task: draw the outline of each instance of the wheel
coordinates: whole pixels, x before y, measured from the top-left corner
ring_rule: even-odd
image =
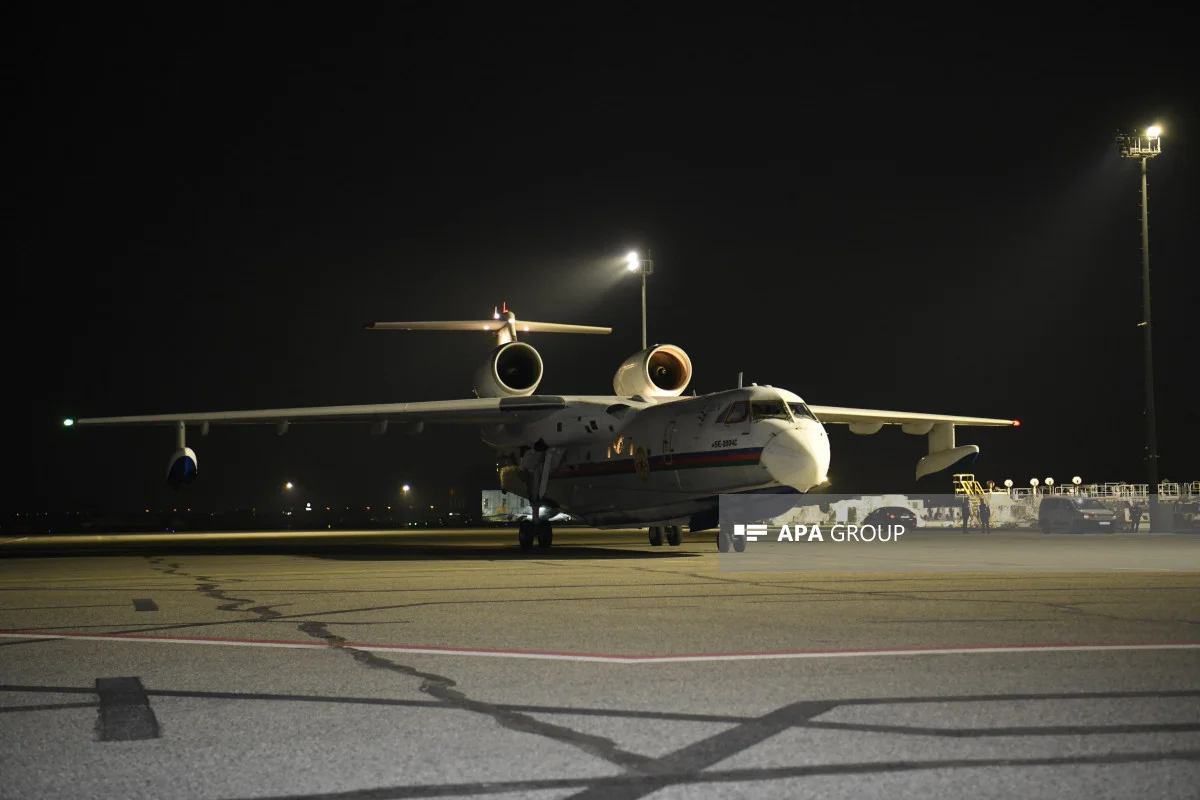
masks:
[[[649,542],[651,546],[660,547],[663,543],[663,528],[660,526],[651,526],[649,529]]]
[[[537,537],[537,542],[539,547],[545,549],[551,547],[553,534],[552,527],[549,522],[543,522],[538,524]]]
[[[667,527],[666,539],[667,538],[668,545],[676,547],[681,545],[681,526],[676,525]]]
[[[533,548],[534,536],[534,527],[532,521],[522,521],[519,526],[518,539],[519,545],[522,550],[530,550]]]
[[[730,537],[723,531],[719,531],[717,542],[719,552],[724,553],[730,551]]]
[[[1048,534],[1052,532],[1052,524],[1048,521],[1042,521],[1040,524],[1040,528],[1044,534]]]
[[[733,551],[740,553],[745,551],[747,543],[745,537],[735,537],[733,543]]]

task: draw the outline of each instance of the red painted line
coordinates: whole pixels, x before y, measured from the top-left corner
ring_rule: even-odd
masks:
[[[200,637],[69,632],[0,631],[0,638],[68,639],[102,641],[121,641],[317,649],[345,647],[363,650],[473,656],[625,663],[663,663],[688,661],[759,660],[802,658],[891,656],[907,655],[1084,651],[1093,650],[1125,650],[1200,649],[1200,642],[1153,642],[1123,643],[1105,642],[1069,644],[1063,643],[942,646],[918,646],[903,648],[757,651],[716,653],[693,653],[641,655],[541,650],[523,650],[347,642],[334,643],[317,640],[252,639],[229,637]]]

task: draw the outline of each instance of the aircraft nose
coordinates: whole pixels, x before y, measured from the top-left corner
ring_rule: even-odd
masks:
[[[780,432],[769,440],[761,454],[761,462],[774,481],[804,492],[820,484],[826,479],[829,463],[828,440],[814,431],[802,430],[786,430]]]

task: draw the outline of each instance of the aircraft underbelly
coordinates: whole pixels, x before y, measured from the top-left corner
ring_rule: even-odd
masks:
[[[711,508],[715,495],[737,492],[772,485],[771,479],[758,464],[747,465],[714,466],[703,469],[656,469],[644,478],[636,474],[627,474],[562,477],[550,481],[546,495],[570,515],[597,524],[656,522],[672,518],[689,516]]]

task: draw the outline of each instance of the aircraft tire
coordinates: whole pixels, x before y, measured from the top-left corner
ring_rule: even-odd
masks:
[[[718,551],[724,553],[729,552],[731,543],[730,541],[730,537],[722,531],[719,531],[717,539]]]
[[[551,524],[548,522],[538,524],[537,539],[537,543],[540,548],[546,549],[552,547],[553,532]]]
[[[663,542],[663,528],[660,526],[651,526],[649,529],[649,542],[651,546],[658,547],[662,546]]]
[[[681,545],[681,526],[676,525],[674,526],[668,526],[666,535],[667,541],[670,546],[677,547]]]
[[[524,521],[519,524],[518,541],[521,550],[532,550],[534,542],[534,532],[532,522]]]
[[[746,548],[746,542],[745,538],[738,537],[733,540],[733,550],[739,553],[744,552]]]

